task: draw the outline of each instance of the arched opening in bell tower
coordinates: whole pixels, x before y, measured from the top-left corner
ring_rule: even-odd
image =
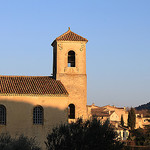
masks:
[[[72,50],[68,52],[68,67],[75,67],[75,52]]]

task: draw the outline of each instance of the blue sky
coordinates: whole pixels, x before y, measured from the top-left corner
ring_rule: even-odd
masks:
[[[52,51],[51,42],[57,37],[68,30],[70,26],[72,31],[88,39],[87,48],[87,65],[88,87],[88,104],[92,104],[93,102],[97,105],[101,106],[109,104],[119,106],[136,106],[150,101],[150,0],[106,0],[75,0],[77,1],[61,0],[54,1],[48,0],[12,0],[0,1],[0,2],[0,75],[51,75],[52,71]]]

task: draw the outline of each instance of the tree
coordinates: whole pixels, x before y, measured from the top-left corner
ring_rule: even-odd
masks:
[[[18,137],[14,138],[12,138],[9,134],[3,133],[0,136],[0,150],[41,150],[38,146],[38,144],[36,143],[34,138],[28,138],[22,135]]]
[[[122,128],[124,126],[124,122],[123,115],[121,115],[121,122]]]
[[[119,141],[116,140],[117,134],[108,122],[107,120],[103,125],[102,125],[100,121],[94,118],[92,121],[85,121],[84,123],[82,119],[79,119],[76,123],[66,124],[61,124],[60,126],[53,128],[52,132],[48,134],[47,139],[45,142],[47,149],[48,150],[58,150],[62,149],[69,150],[90,150],[92,149],[97,150],[101,149],[106,150],[117,150],[121,149],[122,145]]]
[[[150,127],[148,126],[147,125],[144,129],[140,128],[136,129],[131,131],[132,135],[132,138],[133,136],[136,144],[136,145],[143,146],[150,146]]]
[[[133,110],[132,106],[128,114],[128,127],[132,128],[131,129],[132,131],[135,127],[136,119],[134,108]]]

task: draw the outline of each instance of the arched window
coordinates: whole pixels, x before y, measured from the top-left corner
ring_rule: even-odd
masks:
[[[35,108],[34,106],[33,113],[33,124],[43,124],[44,116],[44,111],[42,106],[36,106]]]
[[[2,125],[6,125],[6,109],[4,105],[0,105],[0,124]]]
[[[75,119],[75,105],[74,104],[70,104],[68,107],[68,118],[71,119]]]
[[[68,52],[68,67],[75,67],[75,52],[71,50],[71,51]]]

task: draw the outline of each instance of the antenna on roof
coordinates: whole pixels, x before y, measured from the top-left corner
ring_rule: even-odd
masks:
[[[68,27],[68,32],[70,29],[70,27]]]

